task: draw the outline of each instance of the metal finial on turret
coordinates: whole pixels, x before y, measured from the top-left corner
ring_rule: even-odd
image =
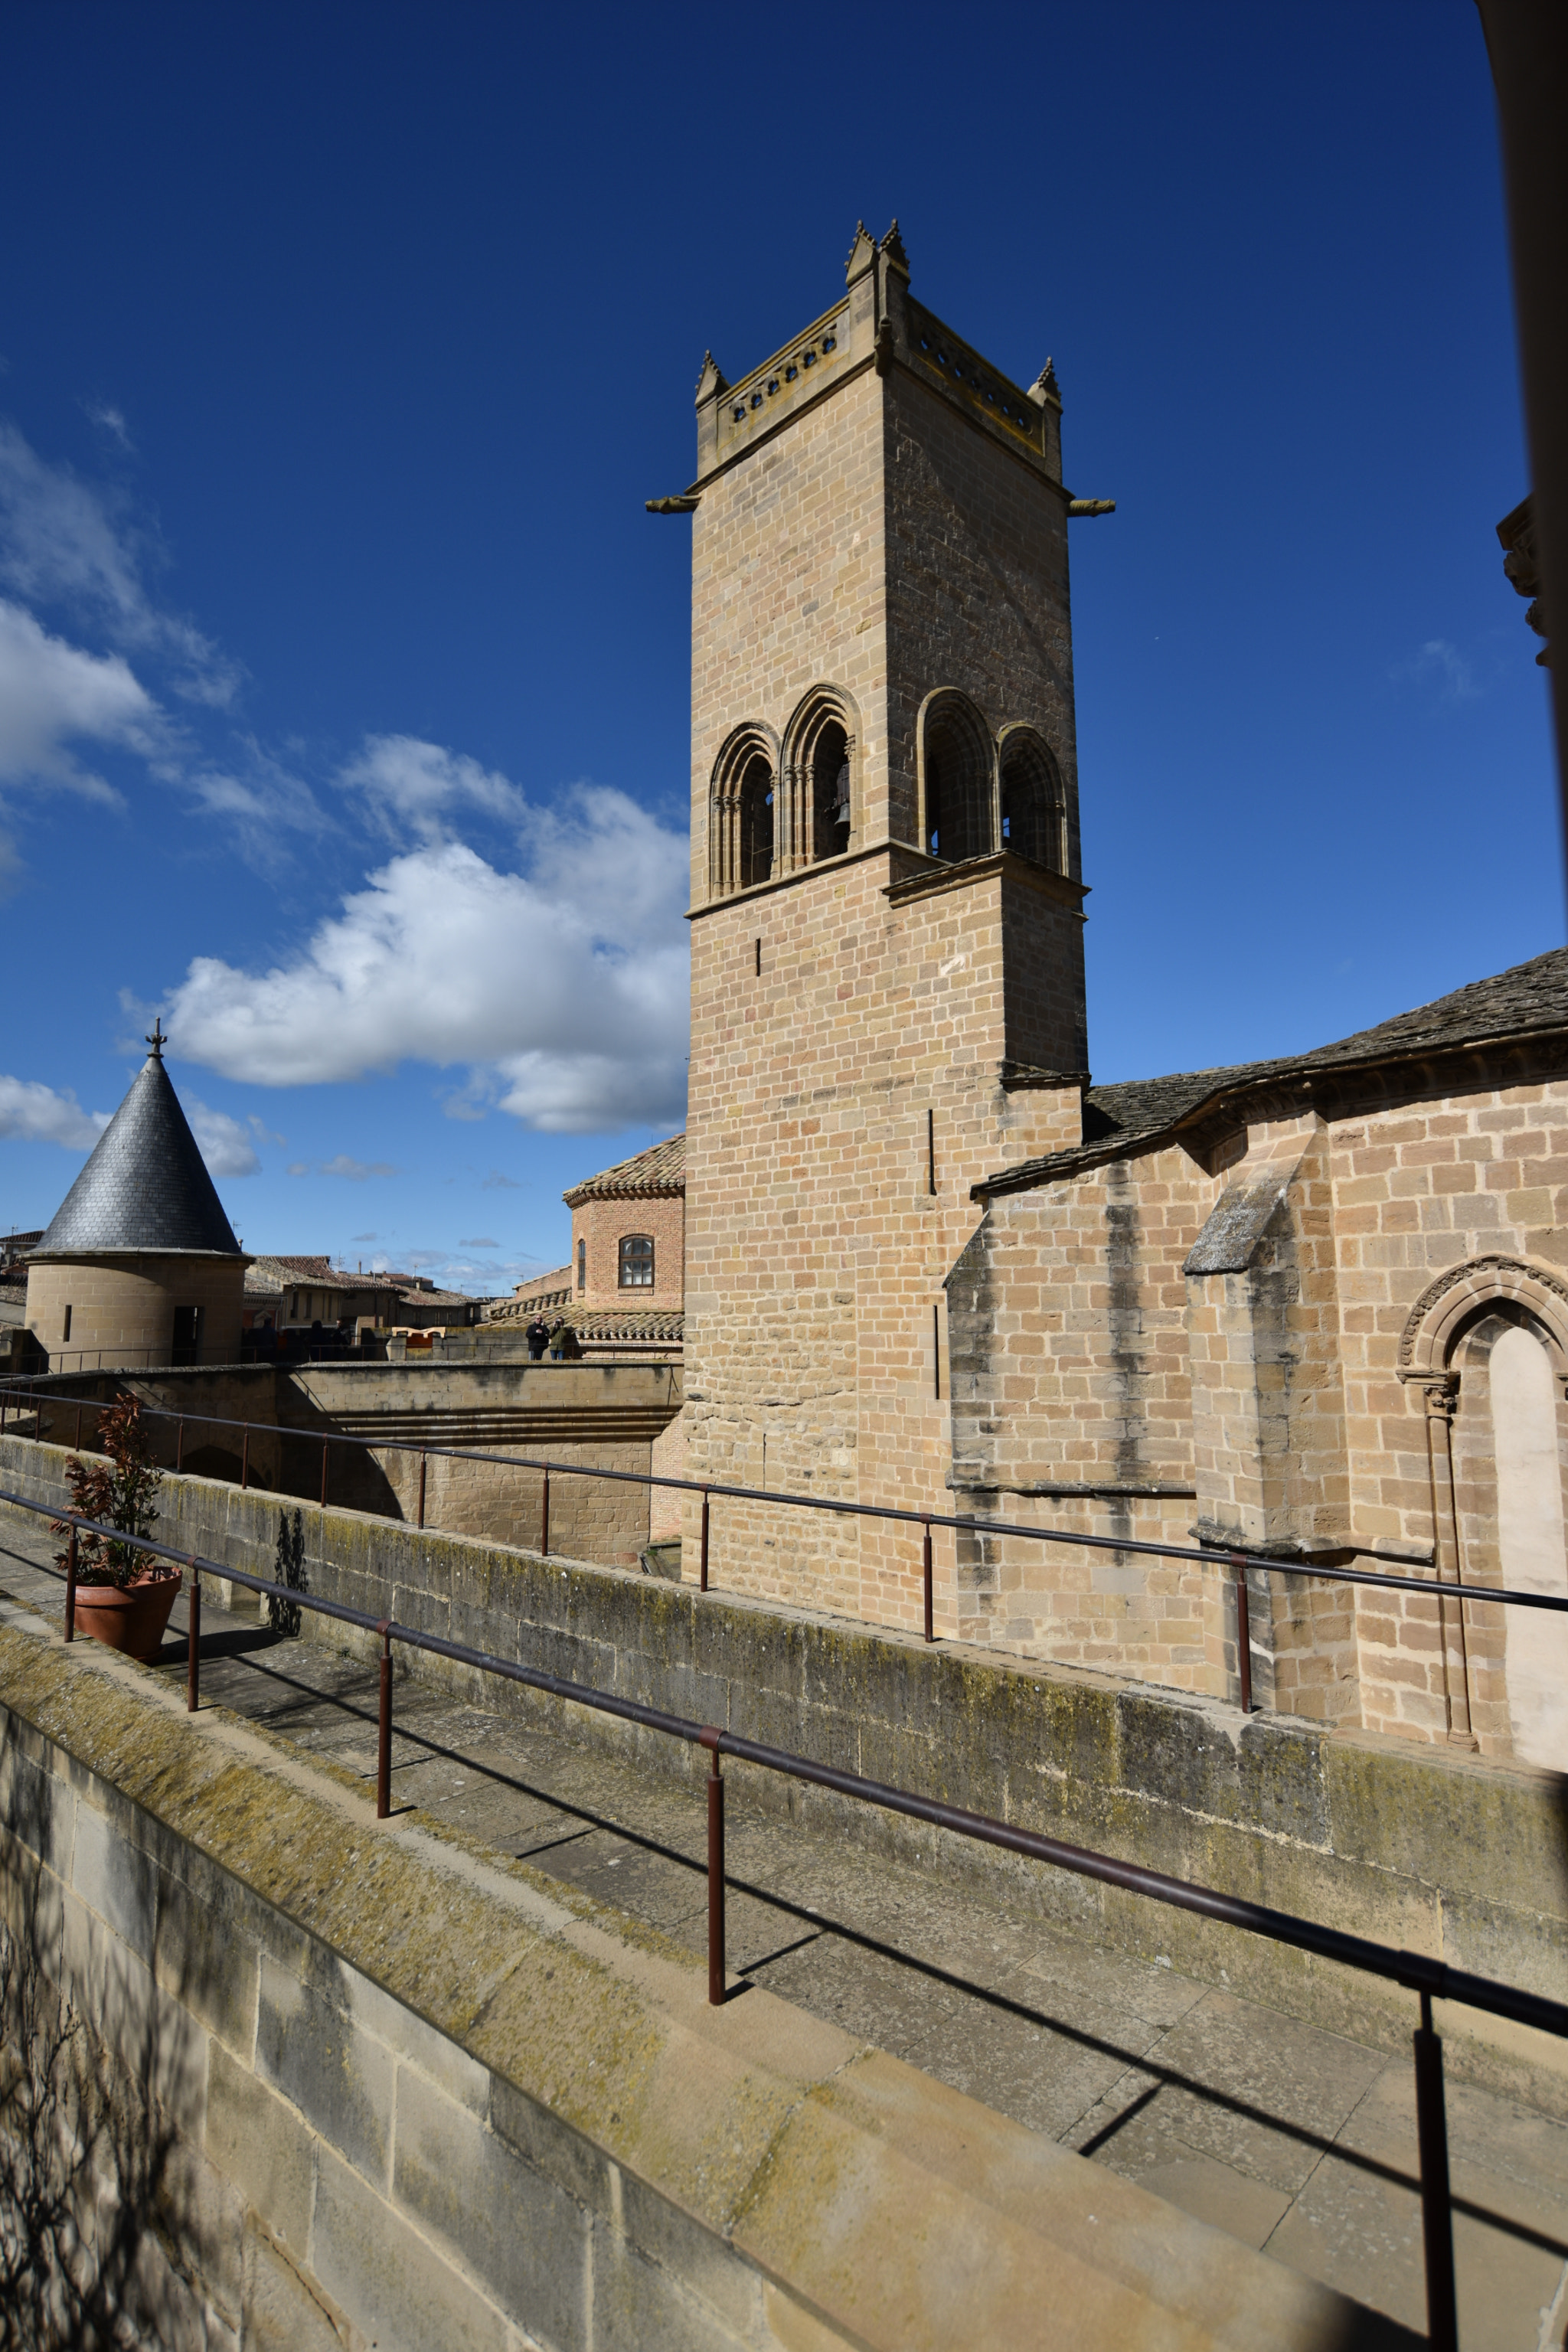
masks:
[[[145,1042],[149,1045],[151,1051],[151,1058],[161,1061],[163,1057],[163,1048],[168,1041],[167,1034],[161,1030],[161,1016],[155,1017],[154,1031],[146,1036]]]

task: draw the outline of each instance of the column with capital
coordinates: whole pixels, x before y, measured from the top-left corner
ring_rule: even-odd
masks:
[[[1434,1573],[1439,1584],[1461,1582],[1463,1558],[1454,1473],[1453,1421],[1458,1400],[1458,1374],[1447,1371],[1422,1379],[1431,1504]],[[1451,1743],[1474,1750],[1478,1746],[1471,1721],[1464,1601],[1456,1596],[1439,1598],[1439,1617],[1442,1635],[1447,1738]]]

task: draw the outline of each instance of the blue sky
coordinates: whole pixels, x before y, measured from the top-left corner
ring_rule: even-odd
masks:
[[[1492,530],[1526,488],[1490,86],[1471,0],[1356,0],[1354,5],[812,8],[714,16],[688,9],[10,4],[0,26],[0,798],[11,1013],[0,1063],[0,1228],[45,1223],[133,1072],[154,1010],[174,1031],[171,1067],[246,1245],[424,1266],[485,1291],[566,1254],[563,1184],[672,1130],[684,1111],[689,527],[642,510],[693,470],[692,386],[706,346],[736,375],[833,299],[856,222],[901,221],[918,295],[1021,382],[1055,356],[1069,485],[1120,509],[1073,528],[1074,602],[1093,1068],[1102,1081],[1320,1044],[1561,942],[1563,906],[1542,677]]]

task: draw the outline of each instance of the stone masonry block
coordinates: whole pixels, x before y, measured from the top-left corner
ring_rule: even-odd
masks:
[[[332,2301],[353,2313],[361,2333],[383,2352],[511,2352],[512,2333],[501,2315],[409,2221],[408,2217],[374,2194],[361,2177],[330,2150],[321,2149],[310,2260],[310,2270]],[[576,2352],[585,2340],[582,2334],[557,2339],[563,2352]]]
[[[373,2184],[385,2185],[391,2142],[394,2062],[384,2044],[372,2039],[347,2013],[348,2004],[336,2005],[268,1958],[262,1964],[257,2035],[257,2070],[260,2078],[290,2100],[316,2130]]]
[[[511,2147],[471,2114],[407,2071],[399,2071],[394,2199],[451,2252],[505,2309],[528,2312],[531,2329],[553,2346],[586,2345],[589,2336],[589,2239],[587,2217],[577,2202],[521,2158]]]

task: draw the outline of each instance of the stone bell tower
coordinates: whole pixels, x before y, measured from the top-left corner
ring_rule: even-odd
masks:
[[[698,473],[688,493],[650,506],[693,513],[692,1041],[687,1165],[686,1357],[692,1475],[861,1502],[950,1507],[944,1280],[978,1220],[969,1187],[988,1172],[1079,1138],[1087,1056],[1068,561],[1068,495],[1061,484],[1059,395],[1050,363],[1026,392],[916,301],[897,224],[880,242],[858,230],[842,294],[825,313],[733,384],[709,356],[697,391]],[[918,1622],[919,1531],[730,1502],[715,1507],[713,1568],[722,1584],[891,1622]],[[952,1620],[952,1547],[938,1542],[937,1621]]]

